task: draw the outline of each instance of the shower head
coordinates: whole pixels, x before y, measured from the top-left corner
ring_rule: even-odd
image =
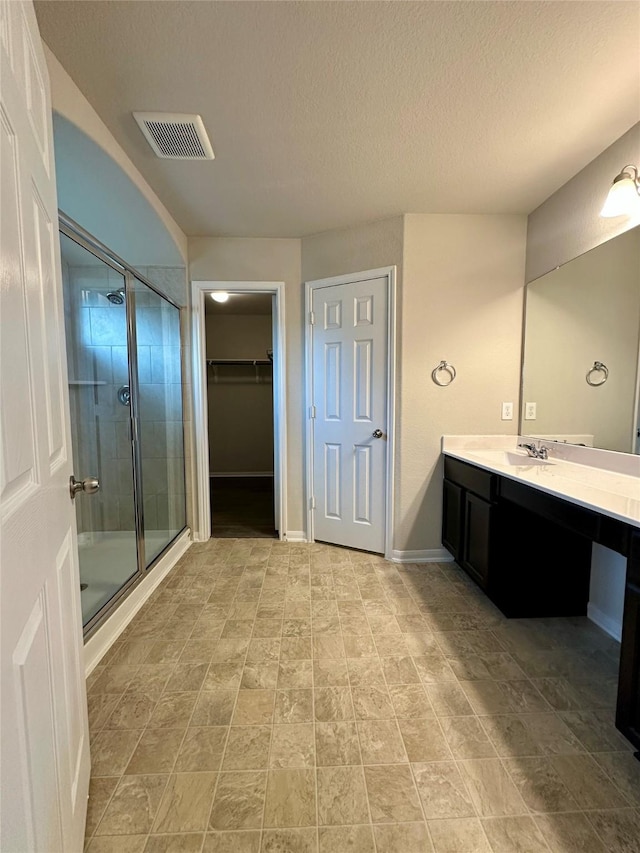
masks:
[[[122,290],[112,291],[106,294],[106,298],[113,304],[118,305],[122,305],[125,300],[125,293],[124,289],[120,289]]]

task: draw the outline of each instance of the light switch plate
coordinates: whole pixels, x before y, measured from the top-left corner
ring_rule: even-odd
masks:
[[[513,402],[502,402],[501,417],[502,421],[513,420]]]
[[[537,416],[537,404],[534,402],[525,402],[525,414],[524,416],[525,420],[535,420]]]

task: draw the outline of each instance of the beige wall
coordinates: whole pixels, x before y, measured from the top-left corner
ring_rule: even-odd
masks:
[[[614,178],[626,164],[640,165],[640,123],[637,123],[535,210],[528,217],[526,281],[530,281],[640,223],[640,215],[633,217],[601,218],[599,214]]]
[[[221,365],[207,370],[209,429],[209,456],[211,473],[273,473],[274,432],[273,427],[273,390],[271,366]],[[272,348],[272,315],[242,315],[214,314],[205,316],[207,359],[267,359],[267,350]]]
[[[267,351],[272,349],[272,314],[253,315],[249,314],[234,314],[221,313],[205,315],[206,339],[206,350],[207,358],[216,359],[267,359]]]
[[[190,276],[192,280],[219,281],[281,281],[285,282],[286,366],[287,408],[288,529],[289,533],[303,531],[305,527],[303,487],[303,414],[304,402],[302,353],[303,327],[303,303],[302,299],[300,241],[296,239],[243,238],[215,238],[197,237],[189,239]]]
[[[403,307],[400,341],[400,393],[398,397],[399,462],[397,470],[396,529],[394,547],[400,551],[441,548],[442,462],[439,443],[443,434],[517,434],[517,420],[501,422],[501,402],[512,401],[517,412],[525,251],[526,217],[513,215],[412,215],[405,216],[404,241]],[[443,358],[455,366],[458,376],[449,388],[438,387],[431,381],[431,371]]]
[[[302,239],[302,280],[308,281],[395,265],[398,269],[397,276],[398,291],[401,292],[403,229],[403,216],[374,222],[351,228],[328,231]]]
[[[537,404],[537,420],[524,422],[528,433],[543,435],[594,435],[593,446],[630,453],[635,445],[634,424],[640,317],[640,228],[625,233],[551,272],[529,286],[526,322],[524,399]],[[585,374],[597,359],[609,367],[609,378],[601,389],[587,385]],[[594,381],[600,381],[602,377],[594,373]]]

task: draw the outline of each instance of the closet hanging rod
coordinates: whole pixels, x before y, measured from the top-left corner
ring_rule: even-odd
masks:
[[[207,359],[206,362],[208,366],[225,365],[249,365],[253,366],[266,365],[271,365],[272,361],[269,359]]]

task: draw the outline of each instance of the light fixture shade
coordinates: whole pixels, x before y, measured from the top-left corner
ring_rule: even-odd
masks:
[[[212,299],[217,302],[222,303],[226,302],[229,298],[229,292],[219,291],[211,293]]]
[[[635,180],[627,174],[623,172],[623,176],[616,179],[609,191],[606,201],[599,215],[605,217],[629,216],[640,212],[640,198]]]

